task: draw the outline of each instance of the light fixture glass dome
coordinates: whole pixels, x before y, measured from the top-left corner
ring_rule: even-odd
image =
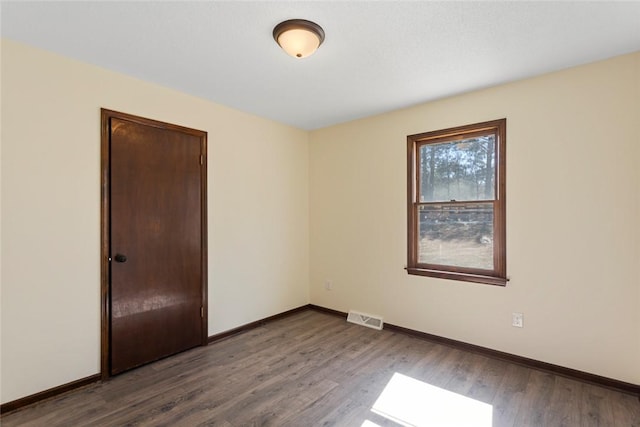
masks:
[[[282,22],[275,27],[273,31],[273,37],[285,52],[294,57],[299,58],[303,58],[309,56],[314,53],[324,40],[324,31],[320,26],[310,21],[299,19],[295,19]]]

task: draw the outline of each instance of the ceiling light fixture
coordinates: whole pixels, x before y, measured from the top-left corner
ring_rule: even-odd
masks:
[[[273,36],[275,40],[286,53],[297,58],[303,58],[309,56],[314,53],[324,40],[325,36],[324,30],[317,24],[308,20],[298,19],[292,19],[280,23],[273,29]]]

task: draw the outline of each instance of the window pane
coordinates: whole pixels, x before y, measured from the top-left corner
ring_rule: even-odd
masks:
[[[491,134],[484,136],[476,137],[449,142],[420,145],[418,152],[418,165],[420,185],[420,202],[489,200],[494,200],[495,158],[495,135]]]
[[[422,206],[418,208],[419,219],[418,262],[422,263],[493,270],[493,205],[489,203],[471,203],[463,205],[434,205]]]

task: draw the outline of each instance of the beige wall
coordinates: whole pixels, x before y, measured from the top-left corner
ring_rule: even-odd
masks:
[[[383,315],[387,322],[625,381],[640,384],[640,207],[640,53],[436,102],[309,133],[243,113],[184,94],[8,41],[2,40],[1,177],[1,402],[7,402],[99,372],[99,163],[99,108],[103,107],[205,130],[209,136],[209,335],[311,302],[342,311],[353,309]],[[507,159],[508,271],[512,281],[505,288],[410,276],[403,270],[406,260],[406,135],[503,117],[508,119]],[[517,330],[509,325],[514,310],[525,314],[525,327]],[[333,280],[333,290],[324,290],[326,280]]]
[[[356,310],[382,315],[386,322],[640,385],[640,52],[605,61],[312,132],[310,141],[311,303],[343,311]],[[509,282],[506,288],[407,275],[403,268],[406,262],[406,135],[484,121],[507,117],[507,241]],[[511,327],[511,312],[524,312],[524,329]],[[324,280],[333,280],[333,290],[324,290]]]
[[[210,335],[308,303],[308,133],[112,72],[64,58],[3,39],[2,43],[1,218],[2,230],[1,387],[3,403],[98,373],[100,348],[99,271],[100,219],[100,107],[111,109],[208,131],[209,273],[209,331]]]

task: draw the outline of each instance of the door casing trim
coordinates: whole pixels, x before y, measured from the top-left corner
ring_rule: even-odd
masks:
[[[100,284],[101,326],[101,345],[100,376],[103,381],[110,378],[109,360],[110,348],[110,270],[109,266],[110,242],[110,119],[115,118],[127,120],[142,125],[181,132],[199,137],[202,163],[200,171],[201,205],[201,287],[202,302],[201,335],[200,345],[205,347],[208,343],[208,296],[207,215],[207,132],[172,124],[107,109],[101,108],[101,210],[100,230],[101,235],[100,262],[101,279]]]

